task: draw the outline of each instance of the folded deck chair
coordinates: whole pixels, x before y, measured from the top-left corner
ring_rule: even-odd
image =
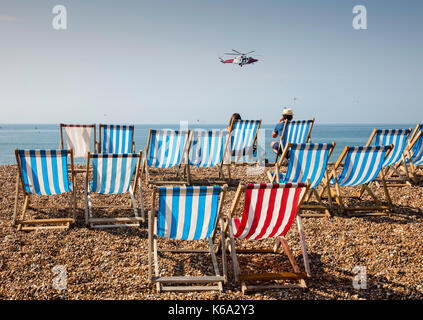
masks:
[[[75,218],[76,201],[75,196],[75,175],[73,169],[73,157],[72,150],[20,150],[16,149],[15,152],[18,168],[18,172],[16,182],[16,194],[13,218],[13,223],[20,230],[28,231],[40,229],[67,229],[74,222]],[[27,208],[38,210],[49,209],[54,209],[58,207],[38,207],[30,206],[30,196],[34,195],[47,196],[63,194],[68,192],[70,196],[69,207],[73,214],[73,218],[33,219],[27,215]],[[21,188],[24,196],[24,204],[19,218],[17,217],[18,205],[18,199]],[[68,156],[71,160],[71,164],[68,168]]]
[[[155,283],[158,292],[165,291],[223,290],[223,284],[226,280],[226,257],[224,245],[225,239],[222,231],[223,225],[221,214],[221,209],[227,187],[226,185],[222,186],[188,186],[154,187],[152,210],[149,214],[148,228],[149,244],[149,278],[151,283]],[[161,271],[163,267],[159,267],[159,253],[190,253],[210,254],[215,275],[191,276],[179,275],[163,276]],[[218,222],[220,223],[222,256],[223,275],[220,273],[213,243],[214,234]],[[202,240],[208,242],[209,249],[183,249],[191,244],[198,248],[197,242]],[[167,243],[171,239],[178,249],[160,248],[158,241]],[[156,213],[156,198],[158,194],[158,209]],[[153,277],[153,257],[154,259],[154,275]]]
[[[295,144],[288,143],[284,150],[280,159],[276,162],[274,171],[268,171],[267,173],[271,183],[296,183],[300,182],[305,183],[310,180],[310,189],[305,198],[305,202],[309,202],[313,194],[319,204],[318,205],[308,204],[303,204],[300,209],[313,210],[323,210],[326,216],[331,216],[330,210],[332,209],[332,198],[328,182],[328,172],[327,168],[328,162],[336,144],[333,141],[331,144],[323,143]],[[281,173],[280,169],[285,158],[289,151],[290,157],[288,161],[287,173]],[[329,206],[325,205],[322,201],[321,197],[326,189],[327,191]],[[319,217],[324,216],[324,214],[303,214],[302,217]],[[319,194],[315,188],[323,181],[324,185]]]
[[[418,169],[422,168],[423,164],[423,127],[419,124],[416,128],[411,137],[405,153],[406,153],[406,162],[405,166],[409,165],[411,173],[412,179],[417,183],[421,177],[417,174]]]
[[[261,124],[261,120],[233,120],[230,125],[231,139],[231,155],[234,159],[236,164],[248,164],[247,159],[253,159],[255,152],[259,158],[259,154],[257,140],[257,135]],[[249,163],[257,163],[260,159],[255,161]]]
[[[314,124],[315,119],[313,118],[310,120],[286,120],[280,137],[279,146],[275,162],[277,162],[279,156],[283,151],[285,147],[290,143],[295,143],[300,144],[305,143],[309,143],[312,129]]]
[[[143,164],[143,172],[145,172],[147,184],[164,184],[168,183],[181,184],[188,184],[190,180],[189,174],[189,170],[187,170],[187,176],[184,180],[180,168],[187,165],[188,150],[187,149],[190,131],[180,131],[168,129],[160,130],[156,130],[150,129],[148,141],[145,151],[145,156]],[[152,179],[150,171],[151,168],[164,169],[172,168],[176,167],[178,180],[174,180]]]
[[[308,257],[301,219],[297,211],[308,189],[308,184],[298,183],[288,184],[259,184],[239,185],[229,214],[225,223],[225,229],[229,234],[229,249],[232,257],[235,282],[241,282],[241,289],[244,294],[247,290],[281,288],[306,288],[305,279],[311,276]],[[241,254],[279,254],[280,244],[287,256],[294,272],[284,272],[246,273],[241,271],[237,256]],[[300,239],[305,272],[300,270],[284,236],[290,229],[296,218],[297,225]],[[261,240],[275,237],[276,243],[273,249],[236,249],[235,240]],[[245,191],[245,198],[241,217],[233,217],[241,195]],[[256,242],[250,245],[255,248],[260,245]],[[253,281],[259,284],[249,284]],[[270,280],[271,284],[264,284]]]
[[[388,145],[392,144],[393,148],[383,164],[384,175],[385,177],[385,182],[389,183],[389,186],[398,186],[411,185],[410,178],[407,167],[405,164],[405,151],[408,137],[411,132],[411,129],[374,129],[366,145],[367,146],[371,145],[374,139],[374,145],[380,146],[381,145]],[[405,171],[401,173],[399,169],[400,165]]]
[[[145,219],[140,175],[142,152],[138,154],[134,153],[124,154],[111,154],[107,153],[99,154],[88,154],[87,163],[87,169],[91,159],[93,170],[92,181],[89,182],[89,171],[87,170],[85,177],[85,217],[86,225],[92,228],[104,228],[128,226],[139,226]],[[93,209],[92,206],[91,193],[96,193],[106,195],[129,193],[131,200],[131,208],[134,212],[134,217],[118,217],[94,218],[92,213]],[[140,216],[134,194],[138,185],[139,189],[140,205],[141,216]],[[128,209],[119,205],[118,209]],[[103,206],[103,208],[112,208],[109,206]]]
[[[99,127],[100,132],[99,137],[99,142],[97,150],[100,153],[131,153],[135,152],[134,131],[134,125],[112,125],[100,124]]]
[[[190,134],[188,149],[188,165],[187,167],[189,171],[189,166],[193,166],[205,168],[208,167],[217,167],[219,171],[219,178],[225,179],[223,169],[224,159],[229,150],[229,132],[225,130],[214,131],[198,130],[193,130]],[[227,165],[229,179],[231,178],[230,173],[230,165]],[[187,176],[191,177],[190,172]]]
[[[346,146],[334,166],[330,180],[330,184],[335,186],[335,200],[340,205],[341,213],[345,213],[350,216],[357,215],[383,215],[389,212],[392,208],[392,203],[384,177],[383,164],[388,157],[393,146],[360,146],[352,147]],[[360,200],[365,190],[373,198],[375,205],[369,206],[352,206],[346,207],[343,200],[346,196],[342,196],[340,187],[349,187],[352,186],[362,186],[357,196],[348,196]],[[379,175],[388,205],[383,205],[379,199],[370,188],[370,185]],[[336,171],[344,159],[343,168],[341,174],[337,176]],[[368,210],[376,212],[367,213]]]

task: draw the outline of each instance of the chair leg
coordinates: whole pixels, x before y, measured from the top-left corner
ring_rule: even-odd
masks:
[[[239,280],[240,269],[238,260],[237,259],[235,246],[233,232],[231,224],[229,220],[227,223],[228,227],[229,235],[230,251],[233,265],[233,271],[235,282],[238,282]]]
[[[311,272],[310,267],[308,254],[306,246],[305,239],[301,218],[298,214],[296,218],[297,222],[297,226],[299,234],[301,245],[302,252],[305,270],[307,274],[307,276],[311,277]]]
[[[144,221],[145,221],[145,211],[143,201],[142,184],[142,179],[140,174],[139,181],[139,190],[140,204],[141,216]]]
[[[209,249],[213,266],[215,271],[215,275],[218,276],[220,276],[220,272],[218,267],[217,260],[214,248],[212,236],[209,239]],[[223,291],[223,286],[221,282],[219,282],[218,285],[220,291]]]
[[[19,189],[20,188],[19,173],[17,176],[16,183],[15,200],[13,216],[13,224],[15,227],[16,223],[16,220],[18,207]]]
[[[220,224],[221,240],[222,258],[222,266],[223,270],[224,282],[226,285],[227,281],[227,268],[226,249],[226,240],[224,230],[224,224],[223,219],[220,219]]]

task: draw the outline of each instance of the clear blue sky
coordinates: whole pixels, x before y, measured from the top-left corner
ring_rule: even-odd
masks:
[[[320,123],[352,122],[411,123],[423,121],[423,40],[423,1],[307,0],[274,1],[226,0],[154,0],[149,1],[75,0],[40,1],[0,0],[0,123],[57,123],[61,122],[90,123],[176,123],[182,120],[204,123],[225,123],[233,112],[239,112],[244,118],[261,119],[266,123],[275,123],[279,118],[283,107],[292,105],[294,95],[298,100],[294,106],[295,119],[307,119],[313,117]],[[259,63],[243,67],[221,64],[217,58],[233,48],[241,51],[256,50]],[[68,29],[60,32],[52,28],[52,8],[57,4],[66,5]],[[367,7],[367,30],[353,30],[353,7],[359,4]]]

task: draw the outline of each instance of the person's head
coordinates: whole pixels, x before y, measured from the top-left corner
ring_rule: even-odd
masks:
[[[284,108],[282,114],[284,120],[292,120],[293,118],[293,112],[291,108]]]
[[[229,126],[232,122],[232,121],[237,120],[241,120],[241,117],[239,113],[234,113],[231,117],[229,122]]]

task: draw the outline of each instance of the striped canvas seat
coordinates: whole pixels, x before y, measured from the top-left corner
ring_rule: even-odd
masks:
[[[68,150],[61,149],[59,150],[18,150],[17,153],[19,157],[22,177],[24,184],[25,191],[30,194],[47,195],[53,195],[65,193],[71,190],[72,185],[68,177]]]
[[[393,145],[393,149],[383,163],[383,167],[392,165],[400,161],[403,155],[405,148],[407,144],[407,138],[411,131],[410,129],[385,129],[381,130],[377,130],[375,136],[375,145],[380,146]]]
[[[156,284],[157,291],[174,291],[223,290],[223,284],[226,280],[226,265],[225,236],[223,230],[224,223],[221,214],[221,210],[227,188],[227,184],[223,186],[180,186],[153,187],[152,208],[149,215],[148,234],[149,253],[148,257],[149,265],[148,269],[150,282]],[[163,270],[166,264],[159,266],[159,258],[166,258],[160,253],[173,254],[171,258],[174,262],[177,258],[177,254],[184,254],[182,262],[186,261],[186,254],[192,255],[205,254],[211,258],[214,275],[179,275],[163,276]],[[220,227],[220,248],[222,252],[222,262],[224,275],[222,276],[219,269],[214,241],[218,220]],[[185,241],[183,245],[174,245],[178,241]],[[204,242],[208,243],[208,250],[203,247]],[[170,241],[171,247],[165,248]],[[155,208],[158,202],[158,209]],[[193,244],[191,240],[196,240]]]
[[[245,191],[244,209],[241,218],[233,218],[232,221],[233,234],[235,238],[244,239],[260,239],[283,236],[290,228],[295,218],[299,204],[306,189],[304,184],[300,183],[292,184],[289,183],[285,184],[248,184]]]
[[[268,177],[271,183],[275,182],[280,183],[310,183],[310,193],[306,197],[309,203],[313,195],[319,204],[303,204],[301,209],[312,209],[313,213],[302,213],[302,216],[315,217],[320,217],[324,215],[313,212],[319,210],[323,210],[327,216],[331,217],[332,199],[328,183],[328,161],[335,147],[335,141],[330,144],[326,143],[318,143],[288,144],[283,151],[280,159],[276,162],[274,171],[268,171]],[[287,172],[281,174],[280,170],[284,161],[287,159],[289,153]],[[324,204],[321,197],[327,189],[328,205]],[[319,194],[316,189],[323,179],[323,177],[326,177]]]
[[[219,198],[221,187],[217,186],[190,186],[188,187],[163,187],[159,188],[159,203],[157,229],[158,236],[171,239],[186,240],[193,240],[206,239],[210,237],[216,225]]]
[[[240,281],[242,292],[249,290],[287,288],[306,288],[305,279],[311,275],[304,234],[302,226],[301,217],[297,212],[309,189],[309,185],[302,183],[288,183],[282,184],[277,183],[273,184],[257,184],[239,185],[228,216],[227,227],[229,231],[229,243],[233,266],[233,275],[236,282]],[[270,272],[253,273],[249,270],[241,271],[241,266],[237,255],[244,254],[280,254],[281,246],[293,269],[293,272]],[[296,219],[305,271],[301,272],[284,236],[292,226]],[[247,248],[236,248],[235,242],[259,240],[273,238],[277,241],[272,249],[263,248],[269,241]],[[241,217],[234,217],[243,191],[245,195]],[[257,270],[261,267],[261,263],[257,263]],[[248,285],[249,281],[254,281],[254,285]],[[272,284],[264,284],[270,280]],[[260,284],[261,280],[265,282]]]
[[[93,176],[93,181],[90,182],[90,189],[92,192],[104,194],[121,194],[129,191],[139,157],[136,153],[130,154],[93,154],[89,156],[92,158]]]
[[[188,131],[180,131],[167,129],[163,130],[152,130],[150,132],[150,143],[147,152],[147,164],[152,167],[159,168],[168,168],[179,165],[185,161],[184,154],[188,136]]]
[[[411,158],[412,165],[414,166],[418,166],[423,165],[423,124],[418,124],[415,129],[413,133],[410,137],[410,151],[406,158],[406,162],[409,163]]]
[[[226,146],[227,138],[230,132],[222,130],[218,131],[195,130],[191,132],[191,137],[189,153],[189,164],[193,166],[204,167],[211,167],[222,164],[224,156],[224,151]]]
[[[392,146],[357,146],[349,148],[349,149],[345,156],[345,160],[343,170],[337,179],[340,186],[355,186],[369,183],[375,179],[379,174],[381,170],[387,154],[390,150]],[[332,180],[330,184],[335,184]]]
[[[73,155],[72,150],[59,149],[55,150],[24,150],[14,149],[18,167],[16,194],[13,216],[13,224],[16,225],[18,230],[31,231],[41,229],[68,229],[75,220],[76,199],[74,186],[75,174],[73,163]],[[59,209],[58,206],[50,204],[46,206],[30,206],[31,198],[35,196],[51,196],[65,193],[69,194],[69,208],[73,214],[73,218],[33,218],[32,215],[27,214],[27,209],[36,210],[42,209],[44,214],[48,213],[43,209]],[[19,195],[22,190],[24,198],[24,206],[18,217]],[[68,157],[70,157],[70,162],[68,165]]]
[[[61,148],[64,149],[65,147],[63,137],[63,127],[65,134],[67,147],[72,150],[75,158],[86,158],[87,154],[90,150],[90,144],[92,132],[94,131],[94,141],[95,139],[95,124],[89,125],[60,124],[61,136]]]
[[[289,143],[307,143],[308,141],[311,130],[314,123],[314,119],[310,120],[293,120],[287,121],[283,130],[282,142],[282,146],[286,146]]]
[[[413,165],[418,166],[423,165],[423,134],[419,134],[421,135],[418,137],[411,150],[411,160],[413,164]]]
[[[104,139],[100,142],[101,144],[101,152],[106,153],[130,153],[134,151],[133,149],[134,127],[133,125],[108,125],[100,124],[100,139]]]
[[[231,156],[235,156],[237,158],[244,156],[253,156],[253,148],[261,122],[261,120],[235,120],[233,123],[232,135],[231,140]]]
[[[145,215],[142,196],[141,179],[139,174],[141,166],[142,151],[138,154],[134,153],[117,154],[105,153],[88,154],[87,163],[87,168],[90,167],[90,161],[92,161],[92,181],[88,181],[89,174],[89,170],[87,169],[85,177],[85,220],[87,225],[93,228],[103,228],[139,226],[145,219]],[[128,208],[121,205],[118,208],[122,210],[129,209],[134,211],[134,217],[93,217],[93,209],[91,193],[106,194],[122,194],[129,193],[132,205]],[[138,185],[139,187],[139,196],[141,216],[140,216],[134,194]],[[103,206],[103,208],[111,208],[111,206]]]
[[[325,143],[323,144],[313,143],[315,144],[290,144],[290,157],[286,174],[280,173],[280,183],[293,183],[300,182],[305,183],[308,179],[310,182],[310,188],[314,188],[319,185],[326,171],[328,160],[333,145]]]

